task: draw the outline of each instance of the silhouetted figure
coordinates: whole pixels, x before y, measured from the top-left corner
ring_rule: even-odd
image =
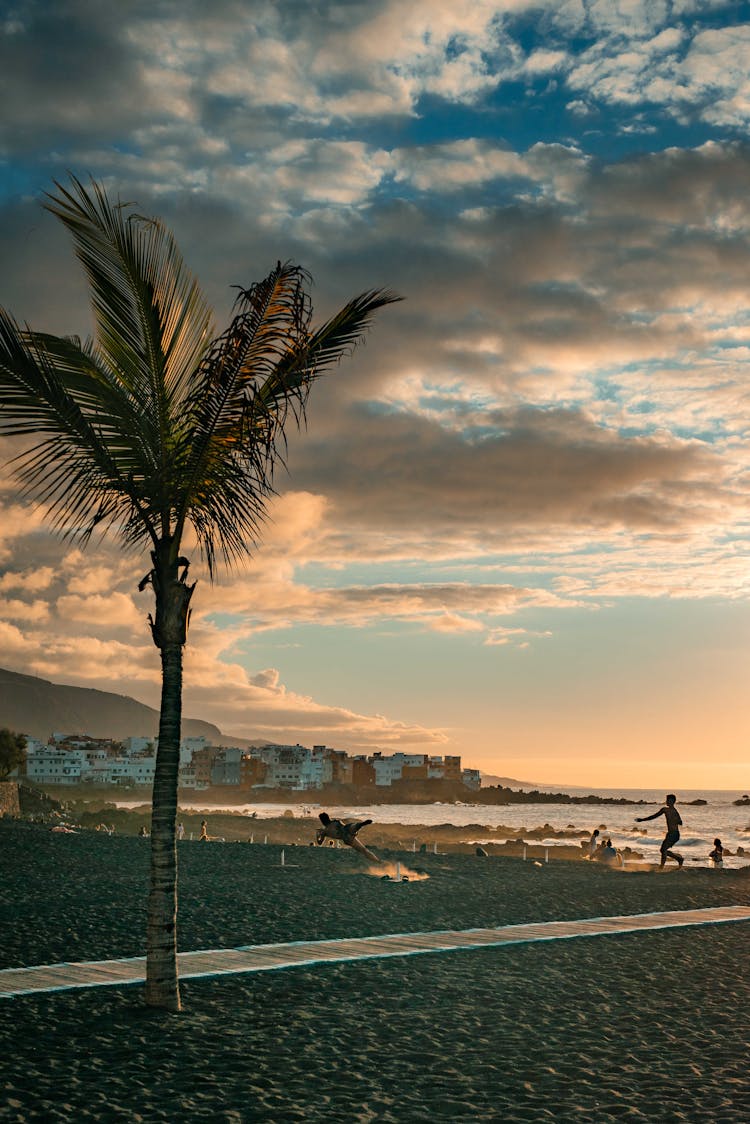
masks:
[[[336,819],[332,819],[327,812],[323,812],[318,815],[322,825],[316,834],[316,843],[321,846],[328,838],[331,842],[340,841],[361,853],[371,862],[380,862],[377,856],[367,849],[362,842],[357,839],[357,833],[364,827],[372,823],[372,819],[348,823]]]
[[[665,815],[667,831],[660,848],[661,854],[660,867],[664,867],[667,858],[674,859],[681,868],[684,862],[684,858],[670,849],[680,838],[679,828],[683,822],[680,815],[675,806],[676,798],[675,794],[668,794],[664,806],[650,816],[644,817],[636,817],[636,822],[646,822],[657,818],[661,815]]]
[[[207,822],[205,819],[201,821],[199,841],[209,841],[207,829]]]
[[[724,850],[722,842],[718,837],[714,841],[714,848],[708,856],[715,866],[719,867],[723,865]]]
[[[588,855],[589,859],[593,859],[595,855],[597,847],[599,834],[599,829],[594,829],[589,840],[588,847]]]

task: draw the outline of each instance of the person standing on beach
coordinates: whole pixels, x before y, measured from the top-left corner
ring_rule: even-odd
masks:
[[[340,820],[331,818],[327,812],[323,812],[318,815],[322,825],[316,834],[316,843],[321,846],[326,838],[335,841],[340,841],[362,854],[370,861],[376,863],[380,862],[377,856],[366,848],[362,842],[357,839],[357,833],[364,827],[372,823],[371,819],[356,822],[346,823]]]
[[[177,838],[180,842],[184,837],[185,830],[184,826],[182,822],[177,824]]]
[[[207,829],[207,822],[204,818],[201,822],[200,830],[200,834],[199,841],[209,841]]]
[[[594,829],[591,835],[588,845],[588,858],[593,859],[596,853],[599,834],[600,834],[599,829]]]
[[[675,860],[681,869],[684,861],[682,856],[670,849],[680,838],[679,828],[683,822],[680,815],[675,806],[677,797],[673,794],[668,794],[664,806],[650,816],[644,817],[636,817],[636,822],[645,822],[655,819],[664,814],[666,821],[666,834],[660,848],[661,854],[660,868],[664,868],[667,857]]]

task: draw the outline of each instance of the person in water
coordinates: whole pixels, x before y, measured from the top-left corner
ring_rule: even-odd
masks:
[[[709,859],[713,862],[714,866],[719,867],[723,865],[724,850],[723,845],[720,839],[716,838],[714,841],[714,848],[709,855]]]
[[[332,819],[327,812],[322,812],[318,815],[322,825],[316,834],[316,843],[321,846],[327,838],[333,841],[339,841],[363,854],[370,862],[380,862],[377,856],[367,849],[357,837],[358,832],[364,827],[372,823],[371,819],[349,823],[336,819]]]
[[[672,846],[677,843],[680,837],[679,828],[683,822],[680,815],[675,806],[677,797],[673,794],[667,794],[665,805],[648,817],[636,817],[636,822],[644,822],[655,819],[662,815],[666,816],[666,834],[660,848],[661,854],[660,868],[664,868],[667,857],[675,860],[681,869],[684,861],[682,856],[671,850]]]

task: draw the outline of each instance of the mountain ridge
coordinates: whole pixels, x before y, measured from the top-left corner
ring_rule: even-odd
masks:
[[[521,788],[525,790],[542,790],[551,786],[541,784],[540,782],[533,782],[510,777],[498,776],[481,771],[481,784],[483,788],[499,785],[506,788]]]
[[[55,732],[87,734],[92,737],[119,740],[129,736],[155,737],[158,733],[159,712],[131,697],[100,690],[56,683],[42,678],[0,668],[0,725],[45,741]],[[182,724],[183,736],[203,736],[215,743],[225,737],[215,724],[198,719],[184,718]]]
[[[53,733],[86,734],[92,737],[120,740],[129,736],[155,737],[158,733],[159,715],[157,710],[127,695],[58,683],[39,677],[0,667],[0,725],[46,742]],[[267,739],[238,738],[232,735],[226,735],[214,724],[197,718],[182,718],[182,734],[186,737],[204,736],[210,744],[231,744],[244,748],[268,744]],[[534,788],[530,782],[482,772],[482,786],[499,785],[512,788]]]

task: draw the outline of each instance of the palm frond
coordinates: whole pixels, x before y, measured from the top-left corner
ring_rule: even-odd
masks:
[[[95,343],[30,331],[0,310],[0,434],[36,437],[34,443],[17,457],[13,467],[26,493],[47,504],[55,530],[84,540],[96,529],[117,528],[125,542],[179,543],[187,522],[193,525],[212,576],[218,557],[230,563],[255,543],[273,487],[274,465],[283,460],[288,414],[302,420],[310,384],[357,345],[378,309],[401,298],[385,289],[361,293],[318,329],[311,329],[310,276],[296,264],[279,262],[265,279],[240,292],[228,330],[211,342],[209,311],[196,282],[186,269],[169,231],[161,223],[127,212],[128,205],[111,202],[102,187],[73,180],[48,198],[47,208],[67,226],[91,285],[96,332]]]
[[[127,538],[152,537],[153,521],[136,484],[135,468],[139,457],[137,414],[117,386],[112,384],[107,371],[97,364],[94,352],[83,349],[75,340],[37,335],[21,327],[0,308],[0,434],[42,438],[10,463],[26,494],[48,505],[54,527],[64,535],[87,539],[97,525],[115,523],[127,528]]]
[[[255,540],[272,487],[274,463],[283,458],[284,429],[290,408],[298,422],[302,418],[310,383],[355,346],[362,337],[377,308],[401,299],[387,290],[375,290],[360,294],[318,330],[310,331],[311,309],[308,292],[309,274],[289,262],[277,264],[266,279],[240,292],[232,324],[214,345],[204,363],[204,378],[195,395],[195,415],[182,518],[193,523],[211,571],[218,552],[227,562],[243,553]],[[223,505],[226,496],[232,494],[232,510]]]
[[[292,398],[307,388],[312,380],[323,374],[348,354],[362,341],[376,311],[390,304],[400,302],[403,298],[389,289],[377,289],[364,292],[351,300],[320,328],[288,351],[263,383],[258,386],[254,401],[266,408],[278,400]]]
[[[111,368],[121,378],[130,391],[159,421],[162,432],[167,432],[173,407],[178,409],[212,339],[211,314],[196,280],[186,268],[172,235],[161,222],[128,211],[129,204],[112,203],[101,186],[93,181],[88,189],[72,176],[70,191],[56,182],[57,195],[48,195],[47,209],[61,220],[73,237],[76,253],[87,274],[91,287],[98,342]]]

